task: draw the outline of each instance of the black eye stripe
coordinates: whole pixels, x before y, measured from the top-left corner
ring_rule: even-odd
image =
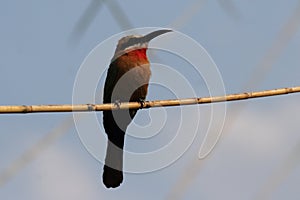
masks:
[[[141,42],[139,38],[130,38],[128,41],[123,44],[122,43],[121,49],[123,50],[131,46],[133,46],[137,44],[141,44]]]

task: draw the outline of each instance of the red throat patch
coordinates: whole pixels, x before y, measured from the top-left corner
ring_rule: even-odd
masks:
[[[135,54],[136,57],[140,59],[147,59],[147,54],[146,53],[147,49],[145,48],[140,48],[142,49],[137,49],[130,52],[130,54]]]

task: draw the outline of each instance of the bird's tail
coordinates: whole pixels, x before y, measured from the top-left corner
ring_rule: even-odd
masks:
[[[113,187],[112,188],[118,187],[122,182],[123,180],[123,174],[122,170],[123,166],[123,153],[124,141],[125,133],[119,129],[110,134],[108,134],[108,141],[106,154],[105,163],[103,171],[103,182],[107,188]]]

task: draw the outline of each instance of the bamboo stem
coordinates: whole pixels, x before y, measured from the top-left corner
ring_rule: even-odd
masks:
[[[140,102],[123,102],[119,103],[95,104],[59,105],[18,105],[0,106],[0,114],[17,113],[26,113],[49,112],[78,112],[101,111],[109,110],[128,109],[140,109],[153,107],[176,106],[198,104],[203,104],[220,102],[231,101],[243,100],[252,98],[256,98],[287,94],[300,92],[300,86],[297,87],[285,88],[255,92],[250,92],[220,96],[211,97],[195,98],[178,99],[168,100],[160,100]]]

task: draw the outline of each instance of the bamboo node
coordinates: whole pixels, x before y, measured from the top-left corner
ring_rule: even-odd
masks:
[[[24,107],[23,112],[24,113],[32,112],[33,108],[32,110],[32,106],[23,105],[23,109]]]
[[[93,104],[87,104],[88,111],[95,111],[95,105]]]

